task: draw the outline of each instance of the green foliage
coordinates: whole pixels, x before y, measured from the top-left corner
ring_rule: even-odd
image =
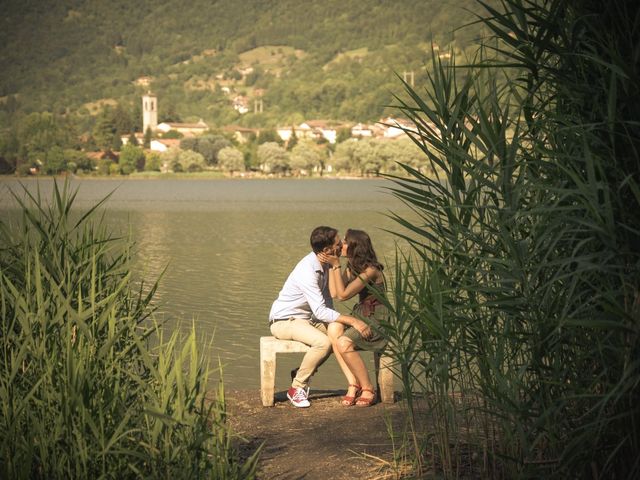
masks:
[[[231,142],[225,137],[221,135],[202,135],[204,136],[185,138],[180,143],[180,148],[186,150],[191,150],[202,155],[207,165],[217,165],[218,161],[218,152],[224,148],[231,146]]]
[[[103,159],[98,160],[96,167],[97,167],[97,172],[102,175],[107,175],[111,174],[112,170],[112,167],[115,168],[118,166],[109,158],[105,158]]]
[[[111,109],[106,107],[101,113],[96,121],[93,132],[93,136],[96,142],[97,146],[104,150],[119,150],[121,145],[120,134],[123,133],[118,130],[118,128],[115,117]]]
[[[161,328],[150,322],[153,309],[151,302],[157,284],[134,286],[131,277],[131,245],[108,234],[103,224],[94,219],[98,205],[82,215],[73,211],[74,193],[56,186],[49,204],[35,196],[20,200],[24,213],[21,224],[12,228],[0,223],[0,299],[2,307],[0,346],[0,475],[4,478],[225,478],[234,479],[255,478],[256,457],[240,463],[227,426],[223,387],[214,397],[205,390],[210,369],[199,354],[194,332],[184,340],[175,333],[165,339]]]
[[[144,171],[161,171],[162,162],[160,153],[149,151],[145,153],[145,158]]]
[[[150,148],[150,144],[152,137],[152,132],[150,128],[147,128],[147,129],[144,134],[144,138],[143,143],[144,148]]]
[[[473,20],[473,11],[478,9],[472,0],[459,0],[453,5],[436,0],[426,0],[419,4],[405,0],[389,4],[373,1],[356,2],[326,1],[313,6],[290,0],[279,0],[266,6],[258,0],[244,2],[195,0],[187,5],[176,0],[160,2],[140,1],[132,11],[123,0],[45,3],[29,0],[8,2],[3,10],[4,25],[0,32],[0,99],[6,96],[6,102],[1,103],[0,127],[10,125],[9,116],[21,116],[36,111],[76,113],[87,110],[94,101],[107,100],[118,102],[123,112],[114,128],[120,132],[140,131],[140,95],[149,88],[159,95],[159,121],[178,121],[202,118],[212,125],[258,122],[255,126],[272,127],[297,116],[357,120],[376,120],[392,98],[393,71],[415,70],[417,82],[432,39],[443,48],[451,44],[463,51],[480,32],[477,27],[451,33],[458,24]],[[233,78],[231,89],[266,88],[264,114],[251,117],[236,114],[227,95],[221,94],[218,74]],[[253,48],[273,51],[269,56],[246,58]],[[135,83],[143,75],[152,78],[150,87]],[[251,66],[254,71],[243,77],[239,70]]]
[[[407,139],[396,140],[363,138],[365,139],[352,139],[339,143],[336,147],[332,160],[334,168],[340,171],[346,171],[365,175],[370,174],[377,175],[382,171],[391,172],[397,169],[397,162],[401,162],[419,169],[426,168],[423,155],[420,149],[416,147],[414,143]]]
[[[178,159],[182,167],[182,170],[192,172],[197,171],[201,171],[205,163],[205,159],[202,154],[190,150],[186,150],[180,152]]]
[[[129,175],[135,171],[140,171],[144,169],[145,157],[143,149],[131,144],[128,144],[123,147],[119,157],[119,162],[120,172],[125,175]]]
[[[170,130],[162,135],[163,140],[164,139],[180,139],[184,138],[184,135],[180,132],[176,130]]]
[[[454,62],[434,64],[428,87],[421,96],[405,84],[410,101],[398,101],[400,110],[413,120],[419,133],[408,132],[438,176],[434,179],[407,165],[408,179],[395,178],[394,193],[414,210],[415,218],[396,217],[413,252],[397,260],[390,305],[395,314],[388,330],[410,408],[417,471],[421,472],[433,465],[449,479],[464,476],[494,478],[636,478],[640,473],[640,370],[637,365],[640,348],[640,230],[640,148],[639,119],[640,78],[637,68],[639,6],[620,0],[606,4],[567,0],[540,3],[505,0],[503,12],[488,8],[483,22],[495,35],[491,50],[481,49],[476,63],[460,76]],[[423,397],[432,416],[425,437],[414,406]]]
[[[323,155],[316,143],[308,140],[304,141],[304,140],[297,143],[292,149],[289,155],[291,169],[298,172],[303,171],[307,174],[310,174],[314,168],[320,168],[323,163]]]
[[[44,173],[49,174],[56,174],[66,170],[67,163],[65,157],[64,152],[62,148],[58,146],[52,146],[46,153],[44,157],[43,168]]]
[[[172,148],[167,151],[162,153],[160,156],[162,163],[168,165],[172,171],[177,173],[181,172],[196,171],[201,171],[206,164],[205,159],[201,154],[192,150],[185,150],[174,148]]]
[[[33,113],[23,118],[18,124],[16,134],[9,131],[6,150],[20,159],[33,158],[42,158],[49,149],[55,147],[64,147],[68,144],[69,140],[68,136],[69,132],[61,119],[47,112],[42,113]]]
[[[259,144],[270,142],[274,142],[280,144],[284,143],[280,137],[274,129],[266,129],[261,131],[257,139]]]
[[[289,169],[289,154],[284,148],[277,143],[273,142],[267,142],[258,146],[257,153],[257,157],[261,170],[267,173],[286,173]]]
[[[240,171],[244,171],[245,169],[244,155],[241,151],[233,147],[225,147],[218,153],[219,163],[219,167],[224,170],[230,172]]]

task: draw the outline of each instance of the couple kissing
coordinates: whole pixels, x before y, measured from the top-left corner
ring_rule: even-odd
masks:
[[[320,226],[314,229],[310,236],[311,252],[300,260],[288,277],[272,306],[269,316],[271,333],[278,339],[299,341],[310,347],[298,368],[292,372],[292,383],[286,396],[294,407],[309,407],[309,382],[311,377],[333,352],[347,382],[347,393],[341,400],[342,405],[364,407],[373,405],[378,398],[359,350],[382,351],[387,343],[379,328],[379,322],[387,319],[388,311],[379,298],[384,290],[383,266],[378,261],[369,236],[366,232],[348,228],[342,240],[334,227]],[[350,315],[343,315],[334,309],[333,298],[342,301],[350,299],[357,295],[359,300]],[[346,259],[345,266],[341,266],[341,258]]]

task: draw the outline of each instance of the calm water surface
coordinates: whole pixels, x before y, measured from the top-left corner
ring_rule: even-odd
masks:
[[[169,329],[181,328],[187,331],[194,325],[204,349],[215,364],[221,359],[225,385],[234,388],[259,388],[258,337],[269,334],[267,317],[271,305],[288,274],[300,258],[310,251],[308,240],[311,230],[319,224],[337,227],[342,234],[350,227],[366,230],[371,236],[379,256],[388,266],[394,254],[396,238],[383,230],[398,230],[396,223],[384,215],[390,211],[408,214],[405,207],[385,189],[392,184],[383,180],[155,180],[85,179],[70,182],[79,189],[76,206],[81,209],[90,207],[113,191],[113,195],[105,205],[107,222],[114,231],[132,234],[136,243],[136,269],[145,280],[155,280],[166,267],[155,299],[159,307],[159,317]],[[313,380],[313,388],[342,388],[344,382],[334,359],[330,358]],[[0,179],[0,216],[10,219],[16,209],[8,189],[20,192],[18,180],[11,178]],[[288,371],[300,362],[300,355],[279,356],[276,388],[284,389],[289,383]],[[44,198],[49,198],[53,183],[51,179],[21,179],[21,183],[34,193],[39,186]],[[339,311],[348,312],[352,302],[336,305]]]

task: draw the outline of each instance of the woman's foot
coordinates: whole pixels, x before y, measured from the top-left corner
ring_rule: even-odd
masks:
[[[368,407],[376,403],[376,392],[372,389],[366,388],[362,388],[360,395],[355,402],[355,407]]]
[[[344,406],[351,406],[355,404],[358,396],[361,391],[361,386],[354,384],[349,384],[346,396],[342,396],[341,403]]]

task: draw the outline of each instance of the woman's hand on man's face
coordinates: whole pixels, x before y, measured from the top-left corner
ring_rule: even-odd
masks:
[[[336,255],[330,255],[326,253],[322,252],[317,255],[320,262],[326,264],[327,264],[333,267],[340,266],[339,257]]]

